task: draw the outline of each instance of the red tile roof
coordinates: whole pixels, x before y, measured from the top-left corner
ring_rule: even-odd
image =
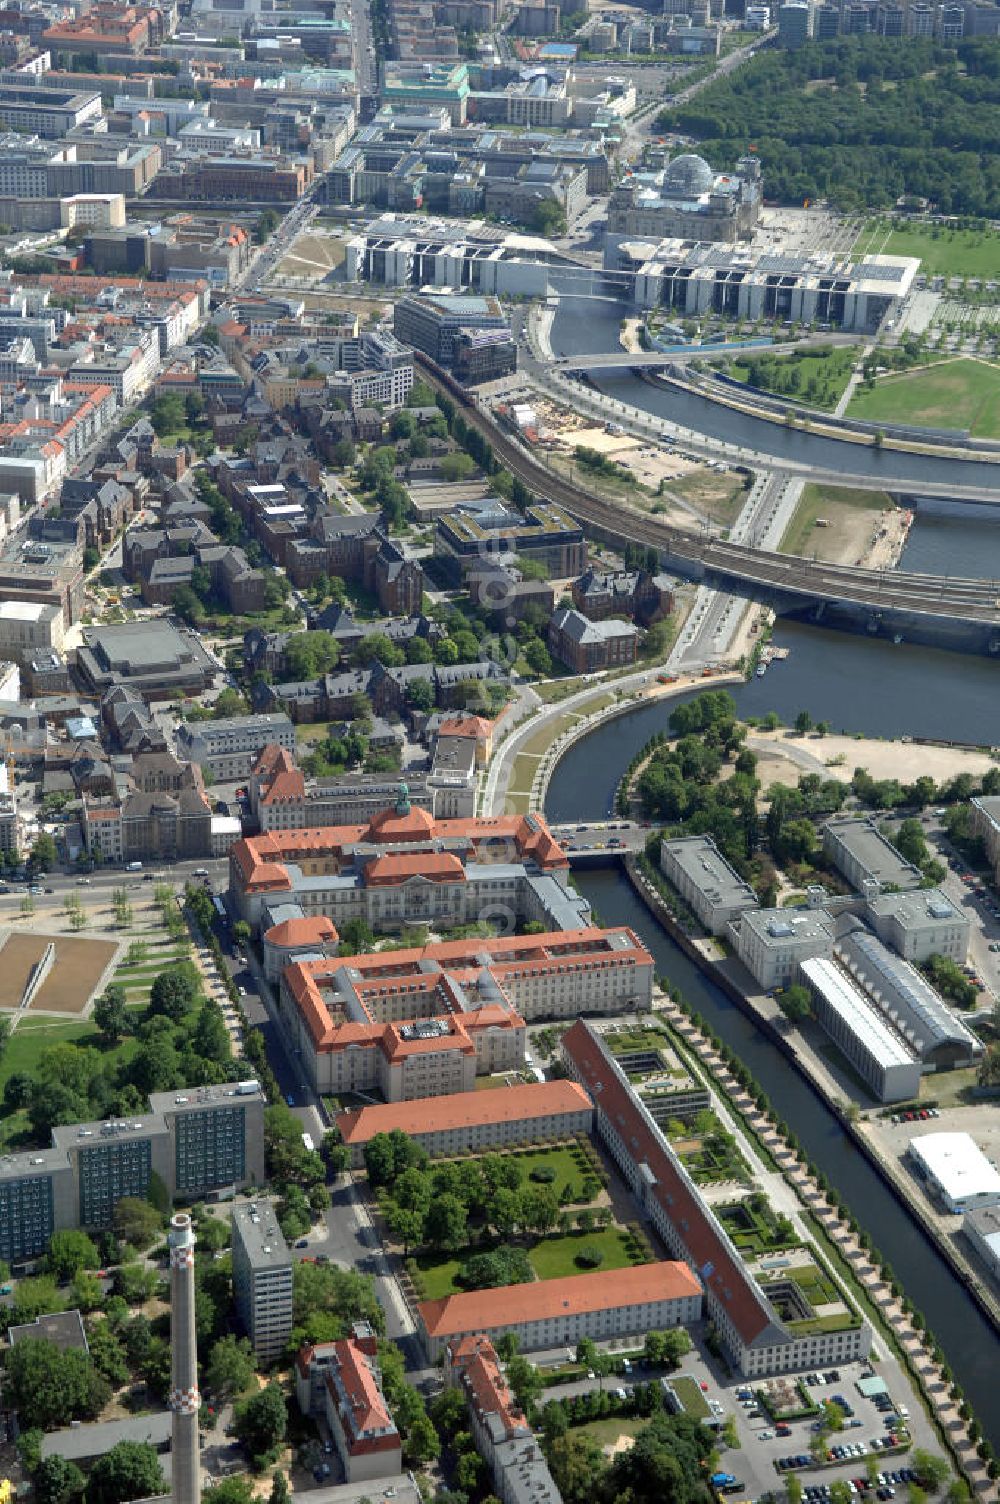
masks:
[[[380,1442],[392,1446],[398,1445],[399,1438],[373,1369],[372,1359],[352,1339],[334,1343],[338,1372],[344,1395],[339,1395],[333,1374],[327,1376],[327,1385],[336,1405],[352,1454],[364,1443]]]
[[[316,916],[286,920],[270,928],[264,936],[265,943],[280,947],[286,947],[328,943],[336,943],[338,939],[338,932],[331,919],[325,916]]]
[[[744,1342],[751,1344],[771,1327],[777,1340],[782,1340],[748,1271],[665,1142],[641,1109],[613,1062],[606,1056],[597,1035],[580,1019],[563,1035],[562,1048],[594,1102],[598,1113],[605,1115],[637,1164],[646,1165],[656,1178],[651,1192],[680,1236],[707,1289],[729,1317]]]
[[[527,1121],[588,1110],[592,1104],[585,1090],[577,1082],[553,1081],[446,1095],[417,1101],[375,1105],[341,1113],[336,1117],[336,1123],[347,1145],[364,1144],[377,1134],[398,1129],[410,1134],[425,1134],[506,1121]]]
[[[395,884],[413,877],[419,877],[432,882],[464,882],[465,870],[459,857],[452,853],[416,852],[412,853],[385,855],[378,857],[365,866],[365,884],[370,887]]]
[[[700,1295],[701,1286],[687,1265],[681,1262],[663,1261],[621,1269],[600,1271],[494,1289],[464,1292],[418,1304],[418,1312],[430,1337],[439,1338],[502,1328],[570,1314],[595,1312],[625,1306],[643,1305]]]

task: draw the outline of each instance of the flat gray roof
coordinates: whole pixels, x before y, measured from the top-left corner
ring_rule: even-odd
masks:
[[[902,889],[917,888],[923,879],[918,869],[903,859],[893,846],[883,837],[872,819],[858,818],[829,821],[824,829],[824,846],[834,857],[838,846],[843,847],[865,870],[867,876],[884,884],[893,884]]]
[[[779,944],[820,938],[834,942],[834,922],[823,909],[796,908],[747,910],[740,918],[740,924],[748,926],[768,944]]]
[[[271,1268],[278,1269],[291,1266],[291,1255],[278,1223],[273,1203],[263,1197],[254,1202],[234,1208],[233,1226],[234,1242],[238,1236],[253,1270]]]
[[[711,837],[703,834],[666,840],[663,844],[672,854],[683,871],[700,891],[718,905],[749,901],[754,907],[758,899],[749,884],[745,882],[720,853]]]
[[[69,1460],[80,1460],[103,1455],[121,1442],[147,1442],[157,1448],[164,1446],[171,1440],[172,1415],[168,1410],[151,1414],[63,1429],[44,1435],[41,1444],[41,1454],[43,1458],[54,1455],[62,1456]]]

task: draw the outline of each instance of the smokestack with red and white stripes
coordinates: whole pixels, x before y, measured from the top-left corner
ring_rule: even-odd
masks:
[[[171,1455],[173,1504],[200,1504],[199,1427],[200,1396],[198,1392],[194,1268],[195,1236],[190,1217],[184,1213],[172,1216],[168,1237],[170,1276],[172,1366],[172,1383],[169,1402],[172,1413],[172,1444]]]

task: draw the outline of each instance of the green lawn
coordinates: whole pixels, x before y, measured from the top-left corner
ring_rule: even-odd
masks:
[[[836,535],[841,531],[839,524],[848,521],[848,514],[866,510],[874,515],[882,512],[892,504],[885,493],[809,483],[804,486],[800,500],[779,545],[779,552],[801,556],[806,554],[808,548],[819,545],[825,541],[827,534]],[[818,530],[816,525],[819,518],[824,518],[830,527]]]
[[[856,248],[859,253],[877,250],[889,255],[918,257],[922,263],[922,270],[928,275],[995,278],[1000,261],[1000,236],[990,232],[897,222],[886,242],[887,220],[871,220]]]
[[[545,1238],[529,1251],[529,1260],[539,1279],[551,1279],[587,1272],[576,1261],[577,1254],[585,1247],[598,1247],[604,1255],[602,1263],[598,1266],[601,1271],[630,1267],[635,1261],[630,1255],[625,1236],[621,1228],[611,1227],[590,1233],[576,1232],[568,1235]]]
[[[710,1408],[697,1382],[689,1376],[683,1375],[670,1378],[669,1382],[677,1394],[687,1414],[697,1419],[707,1418],[710,1413]]]
[[[587,1436],[602,1448],[613,1446],[621,1435],[635,1436],[640,1429],[649,1423],[645,1417],[607,1417],[572,1428],[572,1436]]]
[[[641,1030],[620,1031],[605,1033],[604,1042],[614,1055],[662,1049],[669,1043],[667,1037],[662,1031],[654,1029],[639,1029]]]
[[[522,1172],[522,1185],[531,1183],[531,1173],[544,1166],[555,1171],[555,1179],[551,1183],[561,1199],[564,1188],[568,1188],[570,1201],[579,1203],[584,1178],[591,1176],[593,1172],[585,1156],[571,1147],[565,1145],[538,1149],[513,1156]]]
[[[880,378],[872,390],[857,389],[848,409],[848,416],[873,421],[895,421],[922,426],[966,430],[978,437],[1000,438],[1000,367],[982,361],[962,358],[938,364],[930,369]]]

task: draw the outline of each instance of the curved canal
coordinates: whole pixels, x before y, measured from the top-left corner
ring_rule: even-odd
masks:
[[[627,923],[642,932],[662,972],[746,1063],[818,1166],[838,1188],[927,1319],[987,1433],[1000,1445],[1000,1398],[997,1335],[935,1247],[919,1234],[834,1116],[767,1037],[706,978],[660,928],[620,872],[600,871],[578,874],[579,885],[604,923]],[[789,659],[733,692],[741,715],[762,715],[773,708],[788,722],[803,708],[837,728],[870,736],[913,735],[1000,744],[997,665],[990,661],[779,622],[774,639],[792,650]],[[552,821],[605,818],[623,769],[654,731],[666,728],[671,705],[649,704],[598,729],[568,751],[553,775],[545,810]],[[1000,577],[1000,519],[921,514],[911,531],[903,566],[921,572],[989,577]],[[704,432],[823,465],[843,462],[822,457],[827,442],[796,431],[773,430],[774,445],[739,427],[731,413],[715,428],[701,403],[697,414],[631,376],[599,379],[602,390]],[[558,354],[617,347],[620,308],[565,300],[555,321],[551,343]],[[982,472],[983,467],[958,465],[958,469]],[[864,451],[877,465],[878,452]],[[924,460],[918,473],[929,476]]]

